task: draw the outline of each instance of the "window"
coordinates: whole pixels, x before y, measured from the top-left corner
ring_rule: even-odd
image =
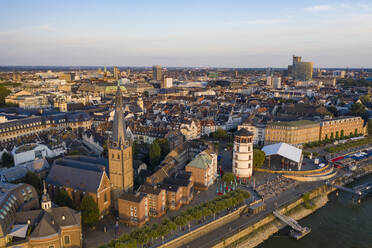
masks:
[[[104,195],[104,202],[107,202],[108,201],[107,197],[107,194],[105,192]]]
[[[64,236],[64,243],[65,245],[69,245],[70,243],[70,236]]]
[[[50,245],[49,248],[55,248],[54,245]]]

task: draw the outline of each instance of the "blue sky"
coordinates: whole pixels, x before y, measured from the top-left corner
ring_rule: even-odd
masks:
[[[159,64],[166,66],[270,67],[284,67],[291,62],[292,54],[301,55],[305,61],[313,61],[315,67],[372,67],[372,1],[295,1],[285,0],[279,1],[267,0],[263,1],[245,0],[200,0],[196,1],[170,0],[101,1],[90,0],[60,1],[44,0],[1,0],[0,5],[0,65],[93,65],[148,66]]]

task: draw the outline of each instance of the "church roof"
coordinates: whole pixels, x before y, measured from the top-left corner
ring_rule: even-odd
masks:
[[[113,124],[112,135],[112,143],[115,147],[119,147],[120,145],[124,145],[125,139],[125,130],[126,130],[125,126],[123,108],[123,104],[122,93],[120,88],[119,86],[116,93],[115,104],[115,111]]]

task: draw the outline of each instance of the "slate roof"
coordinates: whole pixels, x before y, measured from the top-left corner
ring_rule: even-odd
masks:
[[[33,210],[29,211],[17,212],[14,224],[26,224],[29,220],[32,227],[30,237],[31,238],[38,238],[48,236],[55,235],[59,233],[61,228],[71,226],[81,226],[81,216],[79,212],[67,207],[59,207],[57,208],[52,208],[47,211],[41,209],[39,210]],[[64,218],[61,217],[64,216]]]
[[[106,167],[101,165],[91,164],[91,163],[67,159],[63,158],[64,159],[57,160],[52,167],[46,179],[46,183],[58,186],[66,186],[83,191],[87,191],[89,192],[96,193],[99,187],[102,178],[105,173],[104,170],[99,170]]]

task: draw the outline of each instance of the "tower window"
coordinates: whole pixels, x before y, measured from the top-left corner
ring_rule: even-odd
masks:
[[[118,154],[118,159],[120,159],[120,154]]]

